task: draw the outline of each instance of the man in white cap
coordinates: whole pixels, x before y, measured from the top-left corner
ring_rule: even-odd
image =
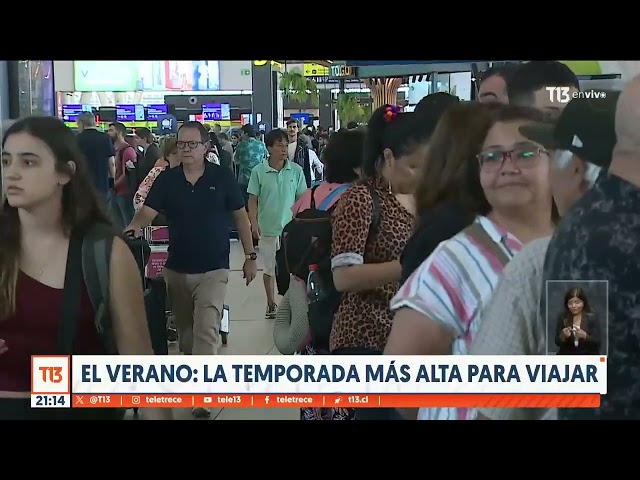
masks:
[[[640,131],[637,127],[640,123],[640,77],[635,77],[625,88],[618,101],[615,120],[617,140],[608,172],[601,175],[592,189],[579,200],[563,219],[548,248],[543,276],[544,280],[608,280],[608,394],[601,397],[601,407],[597,409],[561,409],[558,414],[559,419],[627,419],[640,417],[640,328],[640,263],[637,258],[640,241]],[[546,312],[546,301],[543,294],[540,312]]]

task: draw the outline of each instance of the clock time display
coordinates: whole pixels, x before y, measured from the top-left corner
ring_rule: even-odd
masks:
[[[31,408],[70,408],[70,395],[63,395],[53,394],[49,395],[41,394],[36,395],[31,395]]]

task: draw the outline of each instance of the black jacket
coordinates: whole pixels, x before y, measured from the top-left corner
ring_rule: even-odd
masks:
[[[416,269],[427,259],[440,243],[451,238],[468,226],[470,224],[456,207],[449,205],[443,205],[438,207],[433,211],[425,215],[420,218],[418,227],[409,240],[400,258],[402,269],[401,284],[403,284]]]

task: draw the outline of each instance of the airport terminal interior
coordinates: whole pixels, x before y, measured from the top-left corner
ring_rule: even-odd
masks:
[[[432,284],[445,285],[445,274],[439,277],[431,272],[440,268],[446,270],[446,267],[435,266],[429,263],[430,256],[423,258],[406,273],[403,256],[405,246],[421,227],[417,220],[414,224],[416,229],[410,228],[415,219],[431,218],[421,211],[419,196],[414,197],[415,186],[424,179],[416,180],[422,164],[433,165],[432,137],[438,138],[434,132],[447,131],[439,120],[451,105],[464,104],[463,106],[486,109],[482,103],[502,103],[507,105],[499,108],[512,108],[509,88],[515,72],[535,63],[526,61],[454,61],[418,60],[414,61],[358,61],[358,60],[242,60],[242,61],[199,60],[197,61],[54,61],[54,60],[23,61],[0,61],[0,130],[6,132],[25,118],[46,116],[48,121],[54,121],[64,134],[69,136],[69,144],[81,146],[82,142],[88,142],[86,133],[89,131],[93,142],[102,142],[107,148],[101,148],[100,161],[86,162],[92,166],[92,178],[100,199],[111,218],[103,223],[113,223],[117,227],[116,234],[109,231],[110,239],[123,235],[137,262],[145,288],[145,307],[148,324],[151,325],[150,303],[159,298],[155,296],[154,288],[164,294],[153,312],[161,314],[156,315],[156,326],[159,325],[164,337],[159,340],[163,352],[159,353],[151,334],[151,342],[156,355],[166,355],[167,339],[169,344],[169,355],[178,356],[183,354],[171,333],[176,333],[175,319],[171,310],[171,299],[182,295],[183,303],[174,302],[175,311],[190,312],[187,308],[192,308],[194,318],[200,318],[202,326],[195,339],[209,335],[215,328],[209,328],[212,325],[220,326],[220,314],[215,317],[215,323],[203,323],[197,312],[203,306],[198,299],[200,286],[190,287],[189,281],[196,276],[195,284],[205,283],[205,278],[209,286],[215,284],[224,288],[224,280],[213,275],[226,274],[226,234],[228,228],[230,240],[229,277],[223,301],[221,291],[212,293],[208,290],[199,298],[206,297],[205,307],[218,313],[223,305],[229,306],[229,325],[226,340],[218,352],[219,355],[282,355],[274,343],[275,315],[285,312],[280,316],[294,323],[294,320],[304,317],[304,329],[301,328],[296,333],[303,331],[300,337],[303,341],[288,339],[296,348],[282,348],[282,342],[276,332],[281,352],[292,355],[316,355],[317,354],[337,355],[372,355],[371,353],[389,355],[387,339],[393,336],[388,334],[399,323],[397,311],[419,310],[399,301],[399,307],[391,306],[407,285],[406,292],[423,288],[432,292],[432,287],[423,277],[410,274],[427,264],[428,273],[436,277]],[[524,123],[544,118],[540,112],[557,111],[559,118],[571,96],[573,99],[605,99],[611,92],[621,90],[626,81],[640,74],[640,62],[613,62],[613,61],[544,61],[545,64],[558,64],[562,72],[567,70],[571,81],[567,83],[544,83],[548,92],[531,87],[530,92],[523,88],[526,94],[522,96],[533,100],[535,108],[521,109],[529,112],[515,119]],[[484,319],[478,312],[484,312],[483,305],[491,305],[489,301],[502,277],[504,267],[528,242],[516,242],[507,246],[509,229],[504,234],[495,226],[495,233],[499,241],[493,238],[482,224],[483,219],[492,224],[493,220],[487,220],[497,208],[482,193],[482,200],[475,201],[476,205],[487,204],[486,212],[473,214],[463,230],[461,225],[454,237],[477,224],[493,247],[489,250],[479,247],[478,252],[468,254],[479,267],[476,276],[492,284],[485,293],[469,280],[471,286],[458,287],[463,290],[467,288],[479,298],[468,300],[461,292],[455,292],[462,312],[468,307],[468,319],[466,311],[456,317],[451,313],[456,328],[464,323],[469,335],[460,335],[454,339],[451,355],[468,355],[471,350],[471,321],[476,317]],[[557,146],[549,147],[541,141],[531,140],[522,129],[514,130],[515,140],[511,139],[495,151],[480,151],[485,148],[482,141],[474,142],[481,146],[467,155],[459,154],[461,167],[456,172],[469,168],[469,158],[477,159],[477,170],[494,168],[501,174],[508,157],[519,175],[524,170],[534,164],[534,160],[554,152]],[[294,217],[303,211],[322,211],[329,228],[326,259],[308,261],[308,253],[296,265],[304,267],[296,271],[290,267],[294,262],[286,256],[289,243],[288,226]],[[301,420],[301,408],[202,408],[173,409],[173,417],[178,420]],[[348,199],[358,182],[371,181],[371,220],[352,222],[351,211],[341,217],[351,222],[347,234],[347,226],[342,234],[336,234],[334,206],[341,206],[347,203],[341,195],[343,191],[348,191]],[[343,314],[343,310],[330,310],[330,315],[325,315],[330,320],[328,330],[333,337],[318,348],[314,343],[316,331],[311,325],[315,319],[309,312],[319,297],[324,301],[333,294],[337,304],[348,313]],[[298,279],[303,287],[298,287],[302,300],[297,304],[303,306],[304,314],[296,316],[292,313],[289,320],[288,300],[295,288],[283,289],[284,301],[278,295],[267,303],[265,291],[269,292],[269,280],[276,283],[281,280],[276,278],[283,271],[285,279]],[[341,156],[334,153],[333,157],[342,160],[335,163],[346,168],[345,179],[340,181],[328,180],[331,146],[335,138],[346,142],[347,148],[354,148],[348,151],[356,153]],[[393,158],[392,145],[382,144],[394,135],[387,134],[392,128],[396,118],[411,119],[411,130],[402,130],[403,152]],[[544,228],[532,238],[536,240],[544,236],[551,238],[554,231],[549,225],[557,226],[556,219],[549,221],[548,204],[553,204],[554,215],[558,212],[557,202],[551,188],[545,190],[549,203],[544,205]],[[384,265],[393,273],[381,274],[383,268],[370,275],[359,273],[365,286],[352,279],[345,282],[353,289],[338,287],[338,280],[334,280],[347,270],[365,272],[373,265],[374,269]],[[278,208],[282,208],[273,216],[274,233],[263,235],[260,218],[266,217],[260,212],[264,205],[275,205],[275,197],[282,201]],[[110,322],[110,307],[104,308],[105,302],[90,310],[93,329],[99,338],[104,332],[101,314]],[[261,179],[257,177],[270,170],[278,175],[278,180],[273,182],[274,197],[264,196],[260,200]],[[448,407],[424,407],[423,410],[434,410],[439,417],[416,417],[420,419],[462,419],[455,410],[471,410],[471,407],[451,407],[454,413],[447,413]],[[345,315],[347,327],[343,340],[345,345],[334,347],[336,323],[331,324],[341,314]],[[201,265],[192,268],[191,265],[180,271],[171,264],[179,255],[183,265],[189,264],[196,255],[194,252],[205,253],[197,258],[204,259],[203,263],[215,265],[207,269]],[[0,199],[16,212],[27,208],[11,204],[11,189],[26,190],[15,185],[6,186],[0,183],[3,195]],[[368,314],[367,309],[373,312],[371,315],[384,334],[373,334],[367,330],[368,326],[353,326],[355,323],[366,324],[359,320]],[[343,408],[351,410],[401,410],[406,407],[398,404],[388,409],[379,399],[364,407],[378,405],[372,408],[362,408],[359,404]],[[8,183],[5,177],[13,159],[26,156],[24,153],[11,154],[4,143],[2,180]],[[413,152],[418,152],[419,163],[406,170],[411,172],[398,174],[394,169],[405,169],[397,166],[400,158],[413,158]],[[15,248],[14,280],[27,271],[19,272],[26,254],[24,246]],[[386,195],[399,218],[393,218],[388,209],[383,215],[373,209],[380,208],[380,195]],[[317,390],[322,402],[316,410],[343,411],[334,405],[325,409],[324,396],[329,393],[321,388],[333,388],[334,384],[324,384]],[[573,334],[576,349],[579,344],[580,323],[560,328],[559,333],[569,329],[566,341]],[[228,175],[229,182],[222,182],[232,187],[232,191],[220,193],[219,183],[214,183],[214,176],[220,173]],[[364,225],[360,230],[365,232],[362,236],[362,250],[359,254],[348,250],[357,240],[356,225]],[[124,420],[137,421],[146,419],[144,408],[138,412],[136,409],[127,410]],[[251,265],[245,268],[250,272],[257,260],[257,277],[247,286],[243,275],[243,265]],[[101,356],[104,353],[120,354],[115,344],[123,338],[110,339],[112,348],[110,351],[105,346],[109,342],[104,342],[99,350]],[[222,244],[220,239],[224,240],[224,263],[216,259],[213,263],[206,257],[212,251],[221,258],[220,249],[210,248]],[[143,253],[139,261],[131,245],[140,240],[151,254]],[[283,187],[281,172],[291,170],[291,166],[300,171],[295,179],[286,179]],[[322,242],[318,238],[324,238],[315,231],[309,235],[309,251]],[[9,371],[20,362],[0,360],[0,374]],[[335,254],[337,237],[348,239],[349,246],[343,248],[346,252]],[[493,262],[486,261],[490,267],[483,268],[473,255],[484,259],[484,256],[493,258],[497,249],[500,254]],[[327,187],[323,198],[317,202],[328,207],[316,209],[315,193],[320,187]],[[207,350],[190,347],[201,356],[215,353],[214,341],[210,341]],[[14,306],[6,309],[8,318],[17,323],[22,319]],[[25,363],[31,362],[32,373],[36,367],[33,366],[33,357],[54,355],[46,352],[46,355],[36,355],[30,350],[24,355]],[[358,257],[357,261],[336,266],[335,259],[341,256]],[[376,154],[366,155],[370,149],[370,139],[386,139],[378,142],[380,144]],[[332,420],[359,419],[355,414],[351,418],[325,418],[326,414],[318,413],[318,418],[306,418],[303,412],[302,419]],[[318,271],[325,263],[329,288],[323,290],[323,281]],[[497,120],[489,125],[481,138],[488,139],[496,124],[507,122],[507,120]],[[52,182],[61,199],[71,189],[63,190],[67,184]],[[381,232],[375,230],[374,221],[384,217],[387,228]],[[266,238],[272,241],[271,263],[265,263],[263,255],[267,258]],[[365,339],[363,348],[367,353],[353,353],[353,344]],[[350,311],[344,307],[346,300],[358,296],[356,306]],[[180,225],[186,232],[180,232],[175,219],[189,219],[194,225],[188,225],[188,230],[183,222]],[[150,235],[156,226],[167,237],[157,240]],[[172,275],[180,276],[181,287],[171,290]],[[0,354],[6,353],[10,349],[4,345],[2,334],[4,333],[0,324]],[[382,254],[372,262],[364,258],[374,252],[377,257],[379,249],[388,257],[381,260]],[[199,231],[205,231],[212,238],[188,236],[199,227]],[[297,364],[309,360],[304,357],[281,357]],[[82,159],[91,156],[78,148],[77,164],[82,164]],[[66,276],[60,286],[51,289],[67,294]],[[9,398],[14,402],[14,393],[24,394],[28,389],[11,389]],[[448,236],[435,242],[432,253],[440,250],[435,245],[441,245],[452,237]],[[211,209],[201,208],[216,203],[225,204],[212,214]],[[72,240],[76,231],[61,221],[58,229],[73,232]],[[414,339],[428,338],[428,335],[407,335],[407,345]],[[69,361],[72,350],[77,348],[71,343],[67,355],[56,355]],[[385,295],[383,301],[367,294],[378,291]],[[21,338],[28,347],[25,351],[31,348],[31,337],[23,335]],[[454,135],[439,134],[452,144],[456,141]],[[199,168],[198,176],[189,177],[189,168]],[[185,327],[183,321],[180,332],[193,333],[192,326]],[[452,313],[459,306],[451,299],[452,309],[445,305],[445,309]],[[185,200],[170,203],[179,196],[175,192],[185,193]],[[430,322],[438,317],[421,312],[420,314]],[[358,164],[350,165],[344,158],[358,158]],[[113,333],[118,327],[107,323],[107,333]],[[31,318],[46,318],[49,312],[31,315]],[[149,414],[169,414],[164,410],[149,410]],[[470,129],[461,129],[464,138],[476,138],[469,136]],[[394,175],[407,175],[408,178],[403,184]],[[599,138],[600,126],[588,134]],[[424,355],[419,348],[409,351],[413,355]],[[362,202],[352,212],[360,213],[364,210]],[[43,392],[33,390],[33,376],[31,378],[31,396]],[[554,335],[545,334],[545,339],[553,344]],[[243,251],[242,243],[237,239],[241,235],[248,249]],[[390,285],[394,288],[396,283],[399,285],[391,296],[388,291]],[[392,349],[391,355],[409,355],[402,349],[400,354]],[[583,302],[577,293],[568,299]],[[176,236],[184,243],[176,250]],[[153,214],[145,225],[140,218]],[[381,339],[373,349],[371,338]],[[289,391],[288,394],[308,394],[305,391]],[[14,213],[14,221],[21,222],[21,215]],[[251,251],[251,236],[253,236],[256,251]],[[253,390],[242,390],[241,394],[253,395]],[[367,173],[367,156],[373,158]],[[407,187],[402,192],[393,181]],[[372,286],[370,277],[376,278],[380,282]],[[544,102],[533,93],[544,93]],[[576,185],[586,184],[587,174]],[[471,192],[472,188],[458,188],[457,191]],[[69,395],[77,391],[70,386],[66,392]],[[325,380],[304,381],[316,385]],[[23,231],[22,239],[14,240],[15,243],[23,242],[26,236]],[[196,198],[196,186],[200,183],[201,190]],[[263,380],[274,386],[278,380]],[[445,187],[431,185],[429,191]],[[365,387],[368,389],[372,380],[365,380]],[[119,315],[120,327],[123,325],[122,320],[126,315]],[[463,272],[465,278],[472,278],[468,271]],[[463,305],[464,301],[474,301],[476,304]],[[119,412],[128,404],[119,403]],[[382,243],[371,245],[370,238]],[[4,389],[0,388],[0,402],[3,398]],[[616,113],[615,105],[606,111]],[[198,415],[200,409],[211,415]],[[272,164],[274,158],[280,158],[280,163]],[[426,249],[424,244],[418,244],[417,249]],[[495,317],[510,318],[509,315],[494,315]],[[102,167],[97,176],[95,165]],[[451,162],[448,153],[441,156]],[[80,252],[81,239],[75,245]],[[133,289],[122,288],[126,293],[131,293]],[[600,173],[600,168],[609,168],[595,163]],[[205,221],[210,221],[206,228],[201,228]],[[193,199],[216,199],[208,202]],[[486,187],[482,185],[474,189],[480,191]],[[172,232],[179,231],[179,234],[172,233],[169,239],[169,227]],[[567,147],[567,150],[578,158],[577,154]],[[464,276],[453,276],[456,282]],[[179,307],[190,301],[190,307]],[[4,384],[2,375],[0,375],[0,387]],[[120,337],[126,337],[121,331],[116,332]],[[425,125],[433,123],[429,132]],[[485,273],[490,270],[491,282]],[[263,245],[262,253],[258,245],[260,241]],[[474,343],[477,331],[472,331]],[[134,396],[144,395],[134,390]],[[184,138],[185,132],[194,136]],[[67,159],[61,162],[66,169]],[[85,179],[79,174],[76,181]],[[218,357],[199,357],[207,360]],[[76,364],[68,363],[67,370]],[[169,186],[170,179],[173,178],[175,183]],[[41,280],[44,267],[39,270]],[[386,419],[400,419],[393,415]],[[233,173],[221,167],[228,166]],[[346,140],[350,134],[352,139],[349,143]],[[8,275],[0,276],[5,282]],[[564,300],[564,307],[568,307],[567,299]],[[52,250],[39,248],[39,252]],[[147,344],[139,342],[141,349]],[[153,206],[155,199],[160,207]],[[440,296],[447,297],[449,290]],[[400,235],[400,240],[390,237]],[[442,353],[432,353],[440,358]],[[66,242],[67,236],[59,235]],[[6,305],[13,305],[10,298]],[[447,195],[447,207],[451,206]],[[389,203],[381,205],[389,209]],[[152,350],[140,350],[149,354]],[[94,209],[100,213],[101,206]],[[48,214],[46,221],[52,223]],[[187,242],[185,238],[198,241]],[[163,275],[162,270],[169,259]],[[481,85],[486,90],[481,94]],[[215,177],[215,182],[224,176]],[[247,207],[247,216],[242,208]],[[608,309],[608,300],[603,300]],[[433,293],[444,304],[437,293]],[[354,266],[363,270],[350,269]],[[136,332],[141,339],[140,329]],[[425,115],[425,109],[432,109]],[[189,392],[193,399],[195,392]],[[591,93],[598,94],[594,97],[590,97]],[[390,151],[392,160],[387,158]],[[15,133],[7,133],[8,138]],[[580,337],[580,342],[588,337]],[[539,354],[528,352],[530,356]],[[379,126],[372,120],[377,119]],[[302,200],[308,201],[307,207]],[[191,152],[200,152],[197,156]],[[477,177],[483,174],[473,173]],[[162,180],[154,184],[159,177]],[[188,335],[182,335],[183,341]],[[333,393],[343,390],[331,390]],[[252,396],[250,405],[254,405]],[[364,413],[362,419],[368,419]],[[395,125],[402,125],[402,120]],[[568,317],[571,322],[575,317]],[[145,394],[156,394],[158,391]],[[132,310],[124,310],[129,314]],[[156,221],[165,223],[150,223]],[[546,180],[547,174],[542,175]]]

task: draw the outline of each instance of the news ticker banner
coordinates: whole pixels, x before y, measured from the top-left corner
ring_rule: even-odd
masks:
[[[220,407],[225,408],[359,407],[413,407],[524,408],[599,407],[601,395],[606,394],[607,374],[606,357],[597,356],[263,356],[32,356],[32,406],[47,408],[155,407],[164,408]]]

